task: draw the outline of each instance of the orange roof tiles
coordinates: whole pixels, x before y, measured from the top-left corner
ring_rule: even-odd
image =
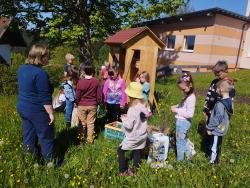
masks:
[[[137,28],[132,28],[124,30],[122,30],[118,32],[112,36],[110,36],[107,40],[106,38],[105,43],[120,44],[122,44],[126,42],[132,38],[146,29],[145,27],[141,27]]]

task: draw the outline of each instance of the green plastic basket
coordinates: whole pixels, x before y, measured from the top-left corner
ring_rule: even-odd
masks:
[[[125,136],[125,135],[122,131],[122,129],[121,131],[122,123],[120,122],[112,122],[114,123],[106,124],[105,126],[105,130],[104,132],[105,138],[116,139],[123,140]]]

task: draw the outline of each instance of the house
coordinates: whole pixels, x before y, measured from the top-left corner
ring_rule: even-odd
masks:
[[[176,67],[180,66],[192,71],[207,71],[219,60],[227,60],[230,69],[239,68],[250,68],[250,20],[248,16],[240,15],[236,13],[219,8],[213,8],[200,11],[154,20],[145,22],[138,26],[147,26],[165,43],[166,47],[164,50],[160,51],[158,58],[158,67],[170,67],[168,66]],[[250,3],[248,6],[250,13]]]
[[[23,52],[26,48],[26,43],[22,34],[20,30],[15,31],[8,29],[12,21],[12,18],[4,17],[0,17],[0,63],[3,63],[9,65],[11,64],[11,53],[14,52]]]

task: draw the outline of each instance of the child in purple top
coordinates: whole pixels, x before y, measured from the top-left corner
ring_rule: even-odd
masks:
[[[126,103],[126,96],[125,92],[126,86],[125,81],[119,76],[119,72],[118,67],[114,66],[110,68],[108,72],[109,76],[104,85],[103,91],[104,97],[104,102],[106,103],[107,107],[107,113],[108,123],[113,122],[118,120],[120,115],[120,108],[124,108],[124,107]]]

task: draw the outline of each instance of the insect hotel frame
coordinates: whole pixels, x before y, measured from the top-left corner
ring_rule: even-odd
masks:
[[[154,94],[155,89],[156,69],[158,57],[158,49],[165,49],[165,44],[147,27],[141,27],[137,28],[131,28],[126,30],[122,30],[105,40],[105,43],[109,45],[109,58],[108,60],[111,65],[117,64],[119,65],[120,73],[127,85],[132,81],[135,81],[135,78],[143,71],[147,71],[150,75],[150,89],[149,100],[152,105],[154,101],[157,106],[155,99]]]

